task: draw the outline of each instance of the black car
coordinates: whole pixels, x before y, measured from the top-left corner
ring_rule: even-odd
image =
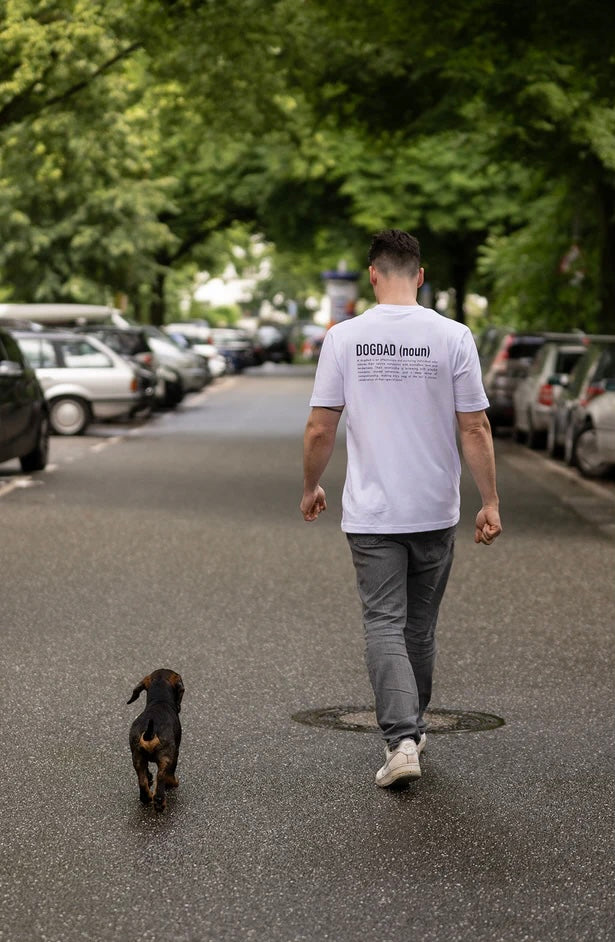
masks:
[[[17,343],[9,332],[0,327],[0,462],[18,458],[23,471],[29,472],[43,470],[47,464],[49,444],[49,420],[47,403],[34,371],[27,363]]]
[[[230,373],[241,373],[245,368],[260,365],[261,361],[257,356],[252,339],[246,332],[236,328],[211,328],[211,342],[225,359]]]
[[[291,341],[288,330],[284,326],[269,324],[263,324],[257,328],[254,338],[254,345],[256,357],[261,363],[270,362],[292,364],[294,356],[294,346]]]

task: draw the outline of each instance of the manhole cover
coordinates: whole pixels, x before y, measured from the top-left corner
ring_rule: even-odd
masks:
[[[293,715],[292,719],[302,724],[340,730],[359,732],[380,732],[373,708],[356,706],[339,706],[299,712]],[[425,712],[428,733],[443,733],[481,731],[496,728],[504,724],[504,719],[491,714],[469,711],[434,709]]]

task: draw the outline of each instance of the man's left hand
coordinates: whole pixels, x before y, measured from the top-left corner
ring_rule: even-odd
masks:
[[[317,519],[318,515],[327,508],[326,497],[324,489],[319,485],[312,491],[305,491],[300,504],[300,509],[304,519],[307,522],[311,522]]]

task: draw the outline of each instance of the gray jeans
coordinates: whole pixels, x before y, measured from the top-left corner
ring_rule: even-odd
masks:
[[[377,720],[389,747],[393,747],[403,738],[419,739],[426,727],[424,712],[430,700],[436,652],[435,632],[439,609],[452,566],[456,526],[442,530],[405,534],[347,534],[357,577],[357,584],[362,604],[366,643],[366,660],[370,679],[375,695]]]

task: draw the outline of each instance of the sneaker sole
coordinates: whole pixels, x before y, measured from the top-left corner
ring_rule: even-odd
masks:
[[[382,777],[380,780],[376,779],[376,786],[384,788],[393,785],[399,785],[421,777],[421,769],[404,767],[393,771]]]

